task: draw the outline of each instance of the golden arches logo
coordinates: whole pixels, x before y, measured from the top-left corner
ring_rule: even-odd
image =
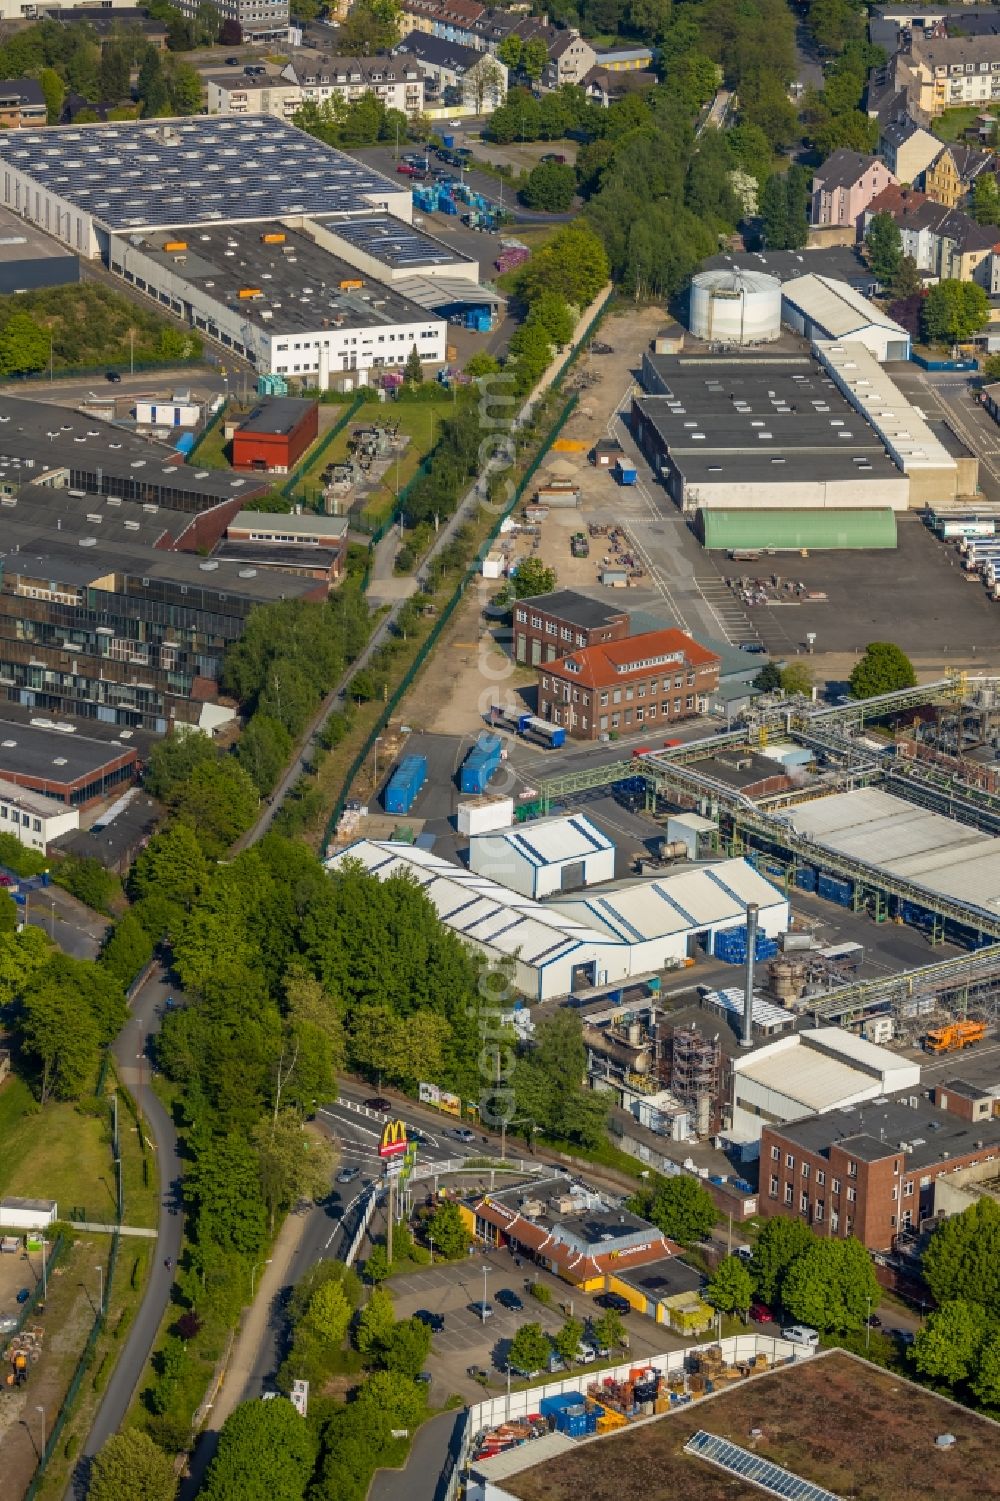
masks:
[[[405,1154],[408,1145],[406,1127],[402,1120],[388,1121],[383,1129],[379,1147],[379,1156],[384,1159]]]

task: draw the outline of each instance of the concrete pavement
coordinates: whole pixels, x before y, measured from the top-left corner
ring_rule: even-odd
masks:
[[[464,1410],[441,1413],[422,1426],[415,1435],[405,1466],[399,1470],[380,1470],[376,1472],[367,1501],[442,1501],[452,1469],[459,1453],[460,1436],[465,1417]]]
[[[122,1081],[132,1093],[145,1120],[157,1158],[160,1187],[160,1205],[156,1250],[148,1285],[66,1491],[67,1501],[81,1501],[86,1494],[90,1461],[104,1443],[123,1423],[169,1302],[174,1273],[164,1264],[168,1258],[175,1266],[182,1242],[182,1219],[177,1207],[181,1170],[173,1124],[151,1086],[147,1055],[151,1039],[157,1033],[165,1001],[172,988],[164,968],[158,965],[133,999],[130,1017],[112,1048]]]

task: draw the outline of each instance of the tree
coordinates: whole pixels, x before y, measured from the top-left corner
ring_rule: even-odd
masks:
[[[816,1237],[804,1221],[796,1219],[773,1218],[767,1220],[760,1232],[755,1243],[749,1269],[755,1293],[767,1304],[777,1306],[782,1300],[782,1286],[789,1267],[814,1244]]]
[[[130,909],[110,931],[100,955],[100,963],[111,972],[123,987],[128,987],[153,957],[153,944],[136,913]]]
[[[607,1309],[591,1326],[593,1337],[600,1347],[612,1350],[621,1347],[626,1336],[626,1328],[622,1317],[615,1309]]]
[[[816,1240],[789,1267],[783,1279],[781,1295],[782,1303],[794,1318],[821,1331],[862,1329],[869,1310],[878,1303],[879,1289],[870,1258],[864,1247],[852,1237],[843,1241],[830,1239]]]
[[[423,371],[418,349],[414,343],[407,359],[404,369],[404,379],[408,385],[420,385],[423,381]]]
[[[583,1323],[575,1317],[568,1317],[553,1337],[553,1344],[558,1354],[567,1364],[573,1360],[580,1346],[583,1335]]]
[[[50,357],[50,338],[47,329],[39,325],[27,312],[17,311],[8,317],[0,332],[0,375],[18,375],[44,369],[48,365]]]
[[[752,686],[762,692],[773,692],[782,687],[782,672],[774,662],[766,662],[752,680]]]
[[[386,1371],[378,1371],[370,1375],[359,1391],[357,1401],[367,1413],[387,1415],[391,1429],[402,1429],[412,1432],[424,1418],[426,1411],[426,1388],[410,1378],[398,1373]]]
[[[568,304],[582,308],[593,300],[607,283],[610,273],[608,256],[600,238],[589,225],[577,221],[562,228],[534,254],[520,277],[520,291],[529,305],[544,291],[557,292]]]
[[[976,178],[973,191],[973,214],[978,223],[984,225],[1000,224],[1000,193],[995,175],[991,172],[985,171]]]
[[[432,1330],[423,1322],[415,1317],[396,1322],[383,1346],[382,1362],[386,1369],[414,1380],[422,1371],[431,1349]]]
[[[83,996],[54,976],[50,966],[38,975],[22,998],[17,1026],[19,1044],[29,1065],[36,1072],[39,1101],[44,1106],[51,1098],[70,1099],[78,1097],[87,1086],[92,1086],[96,1071],[100,1038],[96,1020]]]
[[[903,259],[902,237],[897,223],[889,212],[879,212],[872,217],[865,236],[865,249],[873,274],[884,287],[893,287]]]
[[[17,905],[8,891],[4,889],[0,898],[0,935],[14,935],[19,927],[20,918]]]
[[[253,1136],[260,1164],[262,1193],[270,1213],[272,1229],[278,1212],[287,1209],[302,1199],[315,1200],[323,1198],[328,1191],[335,1159],[333,1150],[325,1139],[304,1129],[300,1118],[294,1110],[277,1110],[271,1120],[260,1122]]]
[[[683,1173],[665,1179],[654,1174],[653,1185],[635,1196],[631,1202],[636,1212],[649,1218],[666,1236],[684,1246],[690,1246],[703,1239],[709,1234],[717,1219],[714,1202],[708,1192],[696,1177]]]
[[[293,740],[286,726],[268,714],[259,711],[252,716],[237,744],[236,755],[240,764],[249,774],[260,794],[267,794],[275,785],[289,758]]]
[[[781,670],[780,679],[782,689],[789,696],[801,695],[808,698],[812,696],[813,684],[813,679],[809,668],[802,663],[793,663]]]
[[[438,1204],[426,1223],[427,1236],[433,1238],[434,1252],[446,1260],[457,1260],[465,1256],[471,1243],[471,1236],[456,1204],[449,1200],[443,1200]]]
[[[519,65],[522,72],[534,83],[538,81],[548,62],[548,50],[544,41],[539,37],[531,37],[523,45]]]
[[[341,1282],[331,1280],[320,1285],[313,1294],[302,1322],[306,1328],[324,1342],[336,1348],[342,1344],[351,1321],[353,1310]]]
[[[390,1293],[380,1288],[374,1288],[367,1303],[360,1313],[356,1326],[354,1340],[359,1353],[377,1360],[388,1341],[395,1325],[394,1305]]]
[[[738,1313],[745,1317],[752,1299],[752,1284],[749,1270],[739,1256],[729,1256],[720,1262],[708,1284],[707,1291],[708,1300],[717,1308],[726,1313]]]
[[[8,1006],[22,995],[27,988],[32,977],[48,963],[52,956],[53,946],[44,932],[40,929],[29,925],[17,933],[6,933],[0,936],[0,1008]]]
[[[161,1449],[142,1430],[125,1428],[108,1439],[93,1461],[88,1482],[87,1501],[122,1501],[126,1496],[131,1501],[172,1501],[176,1494],[177,1480],[172,1458]]]
[[[239,1405],[224,1424],[220,1434],[217,1453],[208,1470],[202,1491],[205,1501],[302,1501],[313,1470],[316,1454],[312,1431],[288,1399],[278,1398],[267,1402],[251,1401]]]
[[[184,1177],[185,1195],[195,1212],[199,1242],[206,1238],[223,1248],[251,1257],[261,1249],[266,1235],[266,1213],[261,1194],[258,1158],[249,1143],[235,1131],[224,1137],[196,1141],[196,1149]]]
[[[556,588],[557,578],[555,570],[534,557],[527,557],[521,560],[511,578],[515,599],[522,599],[550,593]]]
[[[512,1368],[527,1375],[531,1375],[546,1368],[552,1349],[552,1343],[538,1322],[531,1322],[521,1326],[514,1335],[510,1345],[508,1360]]]
[[[486,52],[476,64],[465,73],[462,85],[464,103],[472,108],[477,116],[485,113],[487,104],[493,109],[502,104],[504,96],[504,74],[502,69],[494,58]]]
[[[523,49],[523,39],[516,33],[510,33],[497,47],[497,57],[509,70],[516,71],[520,65]]]
[[[1000,1407],[1000,1335],[992,1334],[981,1346],[971,1387],[975,1395],[984,1406],[995,1409]]]
[[[47,115],[47,124],[56,125],[60,123],[65,95],[65,86],[58,73],[53,68],[43,68],[38,76],[45,100]]]
[[[568,165],[555,162],[540,162],[518,183],[518,198],[530,210],[563,213],[570,209],[575,191],[576,182],[574,169]]]
[[[940,1305],[956,1299],[982,1305],[992,1317],[1000,1318],[1000,1206],[991,1198],[983,1197],[963,1212],[940,1222],[931,1236],[922,1263],[923,1275],[936,1302]]]
[[[989,312],[989,301],[985,290],[977,284],[946,278],[930,288],[924,300],[923,309],[923,323],[925,336],[928,341],[952,344],[967,342],[986,324]]]
[[[514,331],[509,344],[509,359],[515,366],[520,389],[525,392],[542,376],[552,357],[552,346],[548,335],[540,324],[529,320]]]
[[[388,1278],[392,1269],[389,1262],[387,1248],[384,1242],[378,1242],[373,1244],[364,1265],[365,1276],[371,1284],[376,1285]]]
[[[927,1317],[924,1325],[916,1334],[912,1349],[912,1357],[917,1370],[929,1377],[942,1380],[953,1385],[968,1378],[973,1370],[986,1333],[979,1308],[963,1300],[957,1299],[945,1303]]]
[[[858,699],[865,699],[915,686],[916,676],[911,662],[897,645],[886,642],[872,642],[867,645],[864,654],[851,672],[849,685],[852,696]]]
[[[259,792],[248,774],[233,756],[224,756],[210,763],[202,763],[195,768],[186,786],[175,794],[174,807],[178,819],[194,829],[205,853],[218,858],[252,824],[259,806]]]

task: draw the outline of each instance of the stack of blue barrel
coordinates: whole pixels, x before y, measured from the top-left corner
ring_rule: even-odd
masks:
[[[715,938],[714,953],[716,957],[729,964],[745,964],[747,956],[747,929],[745,925],[718,933]],[[774,958],[778,951],[777,942],[758,930],[755,945],[755,960],[762,961]]]

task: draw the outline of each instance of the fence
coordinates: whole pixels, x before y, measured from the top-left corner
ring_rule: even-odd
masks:
[[[383,733],[392,715],[407,692],[430,653],[435,647],[464,594],[465,588],[477,572],[477,559],[468,565],[410,666],[384,706],[363,745],[349,768],[324,831],[323,845],[329,841],[343,811],[350,788],[371,751],[375,739]],[[479,553],[486,552],[499,533],[502,522],[516,507],[547,452],[570,416],[577,402],[574,394],[566,403],[539,447],[535,456],[519,483],[509,503],[497,519]]]
[[[50,1251],[43,1252],[45,1268],[45,1278],[37,1283],[26,1301],[19,1309],[17,1327],[11,1334],[0,1337],[0,1352],[4,1349],[11,1338],[23,1329],[27,1321],[34,1313],[44,1293],[45,1282],[58,1260],[64,1245],[63,1233],[59,1231]]]
[[[366,398],[363,394],[358,394],[320,441],[318,445],[310,451],[305,460],[299,465],[281,488],[279,492],[283,498],[289,499],[306,474],[326,452],[331,445],[364,404]]]
[[[2,384],[16,384],[97,376],[104,377],[110,370],[121,374],[154,372],[162,370],[202,366],[203,359],[201,354],[187,357],[173,357],[155,361],[110,360],[97,366],[67,366],[55,368],[50,376],[49,368],[7,376]]]
[[[199,450],[207,439],[222,423],[228,409],[228,402],[224,401],[206,424],[187,454],[187,461],[190,462],[194,460]]]

